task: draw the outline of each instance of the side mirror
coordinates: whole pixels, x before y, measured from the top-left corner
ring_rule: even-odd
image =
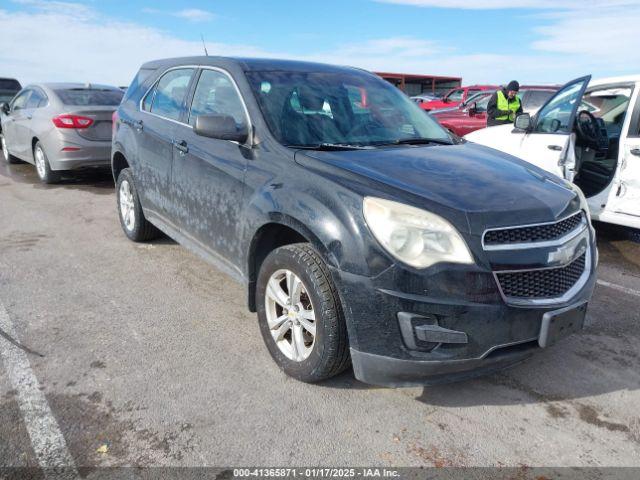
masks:
[[[194,128],[194,132],[198,135],[211,138],[223,140],[234,141],[240,143],[245,143],[248,138],[248,128],[244,125],[238,128],[233,117],[226,115],[197,115]]]
[[[532,122],[531,117],[529,113],[523,113],[516,116],[514,123],[515,128],[519,130],[528,131],[532,130]]]
[[[470,114],[474,114],[477,113],[477,104],[476,102],[472,102],[468,107],[468,111]]]
[[[10,112],[10,107],[8,103],[4,102],[3,101],[0,105],[0,110],[6,115],[8,115]]]

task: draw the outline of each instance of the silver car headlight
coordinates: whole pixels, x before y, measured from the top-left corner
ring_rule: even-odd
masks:
[[[449,262],[465,264],[473,264],[473,258],[464,240],[457,231],[448,221],[437,215],[414,207],[391,201],[378,198],[366,197],[363,203],[364,216],[367,224],[375,237],[393,257],[415,268],[425,268],[440,262]]]

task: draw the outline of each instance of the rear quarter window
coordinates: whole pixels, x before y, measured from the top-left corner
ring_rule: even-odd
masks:
[[[118,89],[57,89],[55,92],[64,105],[85,105],[108,106],[118,106],[125,93]]]

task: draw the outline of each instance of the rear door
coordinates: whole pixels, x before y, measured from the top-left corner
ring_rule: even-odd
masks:
[[[176,125],[173,157],[174,161],[172,176],[172,195],[175,200],[173,207],[181,231],[203,247],[236,265],[242,262],[241,244],[237,241],[242,207],[244,178],[249,156],[247,146],[231,141],[215,139],[196,135],[193,130],[197,116],[210,114],[227,115],[234,119],[238,128],[250,127],[247,111],[238,89],[230,74],[221,69],[206,67],[200,71],[190,107],[185,113],[188,124]]]
[[[639,90],[640,84],[636,86],[630,105],[634,105],[630,120],[623,130],[620,142],[620,159],[613,186],[606,209],[614,213],[629,215],[640,219],[640,94]]]
[[[589,75],[571,81],[564,86],[543,105],[533,119],[533,129],[529,132],[514,132],[517,154],[521,158],[548,171],[572,181],[575,174],[575,161],[573,127],[576,113],[585,90],[591,78]]]
[[[140,117],[132,123],[138,139],[138,170],[135,178],[140,184],[138,188],[144,208],[161,217],[175,226],[176,218],[170,215],[173,199],[170,193],[171,170],[172,166],[174,133],[180,121],[185,104],[186,96],[196,69],[192,67],[180,67],[165,72],[142,100]]]

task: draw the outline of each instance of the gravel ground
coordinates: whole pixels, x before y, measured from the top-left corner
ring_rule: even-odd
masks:
[[[0,165],[0,299],[20,343],[33,352],[26,355],[77,467],[122,466],[334,465],[339,466],[640,466],[640,244],[637,236],[623,229],[598,226],[601,282],[594,293],[585,330],[506,372],[469,382],[428,388],[388,389],[369,386],[356,381],[350,371],[320,385],[306,385],[285,377],[275,366],[262,342],[255,316],[245,309],[245,293],[235,282],[167,238],[145,244],[133,244],[122,234],[116,214],[113,184],[107,172],[82,173],[54,186],[40,186],[30,165]],[[38,462],[6,368],[0,363],[0,466],[35,466]]]

